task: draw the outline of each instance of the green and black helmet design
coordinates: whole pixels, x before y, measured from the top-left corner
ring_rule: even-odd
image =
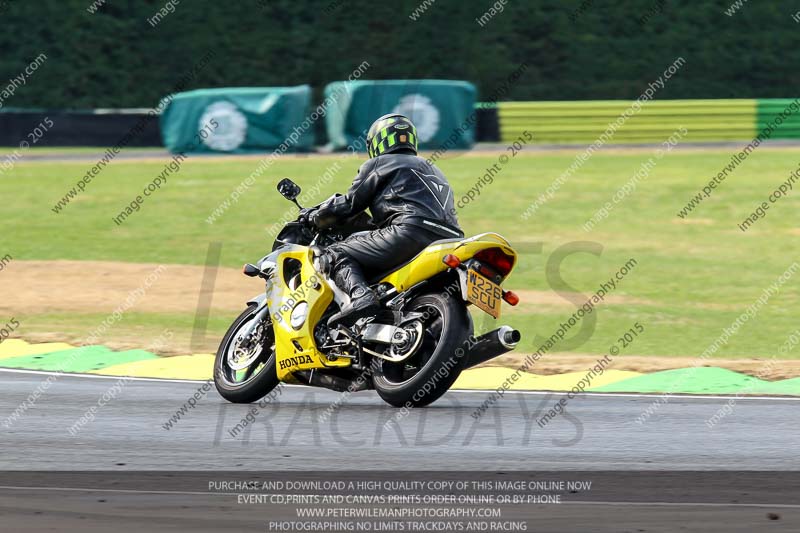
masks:
[[[367,151],[370,158],[404,149],[411,149],[416,154],[418,145],[416,128],[409,118],[399,114],[387,114],[376,120],[369,129],[366,140],[367,144]]]

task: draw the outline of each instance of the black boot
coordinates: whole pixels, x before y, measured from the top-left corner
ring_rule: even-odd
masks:
[[[340,261],[333,276],[335,284],[350,296],[350,303],[342,308],[340,312],[332,316],[328,321],[329,328],[339,324],[347,326],[351,326],[359,319],[376,313],[379,308],[379,301],[373,290],[368,286],[361,267],[354,261],[348,258]]]

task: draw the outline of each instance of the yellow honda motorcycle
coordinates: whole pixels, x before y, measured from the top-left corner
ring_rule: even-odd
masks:
[[[352,392],[374,389],[383,400],[396,407],[421,407],[438,399],[452,386],[461,371],[512,350],[520,340],[520,333],[507,325],[475,338],[468,306],[473,305],[498,319],[503,301],[516,306],[518,297],[500,286],[515,266],[517,255],[506,240],[496,233],[435,241],[409,261],[370,279],[382,307],[374,316],[360,319],[353,327],[338,326],[328,327],[328,318],[349,302],[348,296],[321,272],[319,258],[325,247],[369,226],[369,217],[363,213],[330,230],[319,230],[301,217],[287,224],[278,235],[271,251],[255,265],[245,264],[243,271],[246,276],[263,278],[267,290],[246,303],[248,307],[232,324],[220,344],[215,361],[215,387],[224,398],[235,403],[257,402],[281,382],[307,385]],[[278,183],[278,192],[296,204],[301,188],[287,178]]]

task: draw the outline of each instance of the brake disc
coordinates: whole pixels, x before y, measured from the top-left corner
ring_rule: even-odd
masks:
[[[254,339],[261,339],[263,332],[263,323],[262,321],[249,336],[243,337],[240,333],[229,350],[227,359],[228,365],[232,370],[243,370],[249,367],[259,356],[263,348],[259,341]]]

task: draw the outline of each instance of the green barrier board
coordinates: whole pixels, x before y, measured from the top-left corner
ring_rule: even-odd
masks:
[[[796,139],[800,138],[800,100],[796,99],[762,99],[757,101],[757,107],[756,128],[760,133],[771,126],[774,130],[770,132],[770,139]]]
[[[280,149],[281,153],[307,150],[312,147],[314,122],[310,116],[311,88],[307,85],[294,87],[236,88],[202,89],[177,94],[164,98],[159,107],[163,109],[160,118],[161,135],[164,144],[172,153],[195,152],[220,152],[237,153]]]
[[[367,151],[363,141],[369,126],[379,117],[388,113],[398,113],[408,116],[416,126],[421,148],[426,150],[447,149],[466,149],[474,144],[476,119],[474,109],[477,89],[471,84],[464,81],[432,80],[406,80],[334,82],[325,87],[326,127],[330,143],[335,150],[351,146],[358,151]]]

